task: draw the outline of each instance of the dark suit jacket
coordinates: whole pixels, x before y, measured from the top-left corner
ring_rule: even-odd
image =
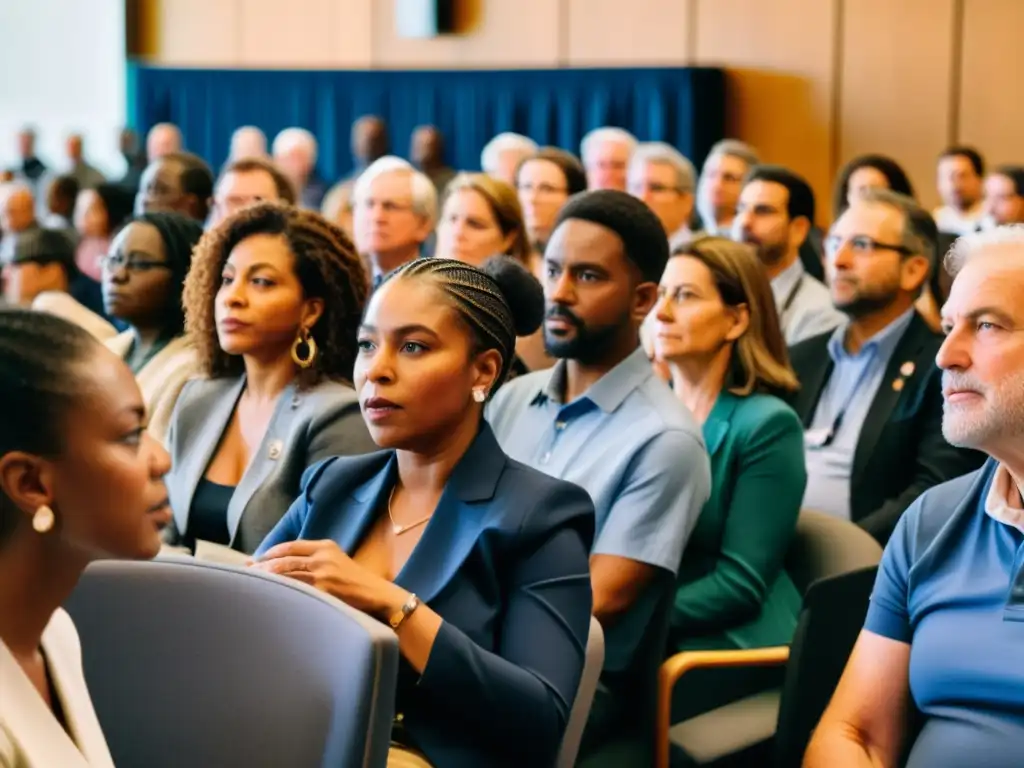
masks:
[[[410,740],[438,768],[467,768],[481,766],[551,766],[560,744],[582,671],[592,605],[588,557],[595,525],[593,505],[585,490],[512,461],[502,451],[486,423],[451,475],[433,516],[395,583],[414,593],[444,619],[422,676],[402,663],[396,704]],[[304,475],[302,495],[258,549],[258,555],[278,543],[300,539],[332,539],[351,556],[385,510],[398,470],[394,451],[386,451],[364,456],[327,459]]]
[[[850,497],[852,519],[885,545],[901,514],[921,493],[930,487],[976,469],[985,460],[981,454],[948,445],[941,432],[942,414],[941,373],[934,362],[943,338],[931,330],[920,316],[915,314],[895,349],[860,433],[853,463]],[[791,362],[802,384],[792,404],[806,427],[810,425],[823,389],[833,371],[833,362],[826,348],[831,332],[805,340],[790,349]],[[907,377],[900,372],[910,362],[914,371]],[[893,383],[902,379],[901,389],[894,388]]]

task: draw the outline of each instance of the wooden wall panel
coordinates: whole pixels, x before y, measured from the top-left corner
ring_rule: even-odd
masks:
[[[160,62],[172,66],[238,66],[240,57],[239,28],[242,11],[240,0],[150,0],[155,6],[154,10],[158,28],[159,54],[155,58]]]
[[[819,219],[827,218],[827,200],[831,182],[833,101],[836,79],[833,42],[838,10],[838,0],[704,0],[698,4],[697,16],[695,64],[726,67],[729,105],[727,125],[730,134],[755,146],[765,161],[787,165],[805,176],[815,191],[821,212]]]
[[[962,60],[958,123],[960,141],[974,145],[981,150],[990,164],[1024,162],[1024,89],[1019,82],[1024,69],[1024,2],[1020,0],[964,0]]]
[[[244,12],[239,15],[240,65],[256,67],[334,67],[334,36],[338,4],[336,0],[287,0],[287,10],[283,12],[280,0],[244,0]]]
[[[839,165],[859,154],[873,152],[889,155],[898,161],[907,172],[922,203],[931,208],[939,203],[935,185],[935,158],[952,139],[956,0],[858,0],[844,3],[841,46],[842,60],[839,99]]]
[[[560,38],[561,0],[473,0],[467,6],[470,10],[466,34],[428,39],[412,39],[399,37],[396,30],[395,0],[374,0],[371,29],[373,65],[380,68],[470,68],[511,67],[542,68],[558,66],[560,58]]]
[[[698,0],[646,0],[628,5],[620,0],[564,0],[567,4],[566,14],[567,32],[567,65],[575,66],[685,66],[693,52],[689,50],[691,14]]]

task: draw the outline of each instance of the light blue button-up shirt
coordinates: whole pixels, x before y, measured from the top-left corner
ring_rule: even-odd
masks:
[[[498,390],[486,414],[503,449],[510,457],[553,476],[575,483],[588,491],[596,506],[596,535],[592,554],[614,555],[657,567],[676,574],[687,540],[710,493],[710,467],[701,432],[690,412],[663,382],[654,376],[642,349],[638,349],[571,403],[562,403],[565,389],[565,363],[515,379]],[[606,634],[606,671],[625,670],[651,618],[656,595],[649,594],[642,597]]]
[[[896,347],[911,321],[915,310],[910,309],[866,342],[855,355],[845,349],[844,342],[849,323],[845,323],[834,331],[826,347],[835,367],[823,389],[807,434],[805,457],[808,478],[802,507],[828,513],[846,519],[850,519],[850,484],[855,454],[860,432]],[[828,445],[815,446],[831,431],[841,414],[841,419]]]

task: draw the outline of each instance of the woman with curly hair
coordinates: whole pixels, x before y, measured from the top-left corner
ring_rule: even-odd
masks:
[[[368,292],[365,270],[348,236],[313,212],[267,203],[245,208],[205,234],[196,249],[184,289],[186,329],[205,377],[189,382],[180,394],[166,438],[174,467],[167,480],[174,519],[170,542],[194,548],[197,541],[207,541],[251,553],[280,519],[299,492],[303,471],[329,456],[358,454],[375,450],[350,383],[357,349],[356,334]]]

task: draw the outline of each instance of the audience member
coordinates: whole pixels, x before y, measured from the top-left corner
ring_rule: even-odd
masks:
[[[74,263],[74,247],[64,235],[55,231],[36,228],[22,232],[9,238],[13,259],[0,272],[4,288],[4,296],[7,303],[58,316],[83,328],[101,342],[117,334],[117,329],[102,316],[102,299],[99,284],[81,273]]]
[[[940,232],[958,236],[979,230],[984,213],[983,194],[983,181],[985,173],[985,163],[979,152],[972,147],[956,145],[948,148],[940,155],[937,165],[937,188],[944,205],[934,210],[933,215]]]
[[[13,249],[16,235],[40,228],[35,211],[35,199],[31,187],[21,182],[14,182],[0,189],[0,232],[4,236],[0,243],[0,267],[10,262],[13,256]]]
[[[182,152],[163,155],[150,163],[143,174],[135,203],[135,214],[154,212],[177,212],[204,223],[209,214],[214,182],[210,168],[202,159],[192,153]]]
[[[366,457],[329,459],[305,474],[302,495],[257,552],[257,567],[306,582],[393,626],[402,656],[397,694],[397,724],[389,765],[500,766],[552,765],[564,732],[583,666],[591,608],[587,553],[593,537],[594,506],[583,490],[508,459],[482,416],[483,404],[509,372],[516,334],[529,334],[540,322],[544,308],[539,286],[519,265],[501,258],[478,268],[445,259],[423,259],[405,264],[374,294],[360,330],[355,380],[364,416],[374,439],[385,450]]]
[[[363,453],[373,449],[350,384],[356,351],[356,334],[367,292],[367,277],[348,237],[313,213],[268,202],[244,209],[208,232],[195,250],[184,293],[187,333],[197,353],[202,378],[189,381],[179,396],[166,439],[174,462],[168,481],[174,520],[168,543],[192,546],[200,539],[251,553],[279,520],[298,493],[303,470],[330,456]]]
[[[952,444],[985,452],[989,458],[983,469],[926,491],[902,517],[882,559],[864,627],[834,697],[811,742],[804,765],[810,768],[904,764],[913,768],[932,766],[1011,766],[1019,763],[1024,733],[1024,674],[1017,660],[1024,637],[1020,560],[1022,507],[1020,447],[1024,431],[1024,314],[1019,297],[1024,290],[1024,228],[1018,226],[964,236],[950,255],[955,279],[942,315],[946,337],[936,357],[943,372],[943,433]],[[923,716],[923,727],[917,735],[910,728],[912,708]]]
[[[296,204],[296,192],[287,176],[270,160],[260,157],[245,157],[240,159],[230,161],[225,167],[215,186],[209,224],[213,226],[242,209],[259,202],[280,202],[290,205]]]
[[[779,166],[760,165],[754,167],[748,175],[739,199],[736,217],[733,222],[733,238],[755,247],[769,279],[776,309],[787,344],[792,345],[835,328],[842,322],[844,316],[833,307],[828,288],[805,271],[800,255],[801,246],[805,243],[815,218],[815,203],[813,191],[803,178],[790,170]]]
[[[433,230],[437,215],[437,198],[434,186],[426,175],[416,170],[406,161],[394,156],[385,156],[373,162],[357,180],[354,187],[354,218],[355,242],[358,252],[369,260],[372,287],[378,287],[387,273],[420,256],[422,246]]]
[[[692,163],[673,147],[662,142],[640,143],[633,153],[628,170],[628,192],[644,202],[657,215],[665,230],[671,251],[688,243],[696,236],[690,227],[694,211],[696,180],[696,171]]]
[[[608,189],[620,191],[626,191],[627,171],[631,156],[637,145],[637,139],[626,130],[616,127],[605,126],[590,131],[583,137],[580,148],[580,157],[586,170],[588,184],[588,188],[593,190]]]
[[[317,172],[318,143],[314,135],[305,129],[297,127],[291,127],[283,130],[275,137],[272,149],[273,160],[289,179],[296,191],[296,197],[302,207],[318,211],[326,193],[326,185]]]
[[[262,130],[254,126],[242,126],[234,131],[231,137],[228,162],[231,163],[246,160],[269,160],[266,136]]]
[[[518,197],[512,187],[485,174],[462,173],[455,177],[450,184],[437,227],[438,238],[436,256],[460,261],[479,266],[491,256],[499,254],[509,255],[529,267],[530,250]]]
[[[36,131],[30,127],[25,127],[17,133],[17,141],[18,163],[12,169],[14,176],[14,180],[23,181],[35,194],[39,192],[38,187],[47,171],[47,166],[36,156]]]
[[[326,220],[342,229],[350,238],[354,238],[353,207],[352,197],[354,185],[336,185],[325,197],[321,207],[321,213]]]
[[[538,146],[535,142],[527,137],[516,133],[506,132],[497,135],[486,144],[481,153],[481,167],[484,173],[514,188],[516,170],[521,162],[528,156],[537,152]]]
[[[72,175],[56,176],[49,184],[46,193],[46,202],[47,212],[41,225],[45,228],[60,231],[74,244],[78,243],[79,237],[73,223],[74,211],[79,191],[79,184]]]
[[[914,310],[914,304],[926,280],[932,263],[936,231],[934,220],[911,199],[884,189],[866,189],[835,223],[825,245],[832,301],[849,319],[837,329],[797,344],[791,351],[793,364],[802,385],[794,404],[806,427],[805,441],[808,481],[803,506],[855,521],[884,545],[903,512],[925,489],[977,467],[978,457],[950,446],[941,434],[942,391],[934,358],[942,340]]]
[[[444,139],[439,129],[431,125],[423,125],[418,127],[413,131],[410,143],[410,159],[415,168],[427,176],[433,184],[438,198],[442,196],[447,185],[456,174],[455,170],[445,164]]]
[[[87,162],[84,157],[84,140],[81,134],[75,133],[68,136],[66,143],[66,154],[69,166],[67,174],[75,179],[80,188],[86,188],[95,187],[105,182],[105,178],[101,172]]]
[[[994,226],[1024,223],[1024,166],[1002,166],[992,171],[986,179],[984,185],[984,205],[987,216]]]
[[[554,227],[554,223],[561,208],[571,196],[586,190],[587,183],[585,170],[577,158],[570,153],[554,147],[544,147],[523,159],[515,171],[515,186],[523,213],[524,222],[531,247],[536,257],[537,267],[541,262],[544,249]],[[534,273],[539,280],[542,275]]]
[[[79,639],[71,619],[61,607],[72,593],[89,562],[102,558],[149,559],[160,550],[160,529],[171,519],[163,477],[170,465],[166,452],[145,433],[145,407],[128,369],[84,331],[60,319],[18,310],[0,310],[0,513],[0,764],[7,766],[87,766],[110,768],[114,766],[84,680]]]
[[[726,237],[730,235],[743,182],[750,169],[760,162],[753,147],[734,139],[726,139],[714,144],[705,160],[698,184],[696,205],[703,230],[708,234]]]
[[[137,190],[143,173],[147,164],[146,154],[140,149],[138,136],[132,129],[125,128],[120,131],[118,140],[120,152],[125,162],[125,173],[118,184],[133,193]]]
[[[637,337],[640,325],[657,301],[658,283],[668,258],[667,238],[659,219],[641,202],[623,192],[606,190],[581,193],[564,206],[545,254],[546,341],[549,352],[559,360],[553,369],[524,375],[499,390],[487,414],[503,448],[512,458],[587,489],[596,507],[597,533],[590,560],[595,615],[605,629],[604,687],[599,690],[590,721],[590,751],[634,721],[628,709],[636,704],[621,691],[637,684],[630,673],[635,653],[649,625],[659,621],[653,610],[671,587],[690,533],[710,492],[709,462],[698,427],[689,411],[652,372]]]
[[[387,155],[390,150],[390,140],[385,122],[379,117],[372,115],[366,115],[359,118],[353,123],[350,136],[351,152],[354,167],[349,179],[354,182],[357,177],[376,160]]]
[[[837,220],[851,203],[868,189],[887,189],[910,198],[916,197],[910,181],[906,173],[896,161],[883,155],[871,154],[857,157],[848,162],[841,170],[835,184],[833,200],[833,218]]]
[[[179,127],[171,123],[158,123],[149,130],[146,140],[146,153],[147,163],[151,163],[168,155],[182,153],[184,149],[183,138]]]
[[[204,232],[198,222],[176,213],[147,213],[134,219],[118,233],[103,264],[102,287],[104,306],[107,314],[127,324],[127,330],[106,342],[107,346],[126,362],[136,377],[146,405],[149,432],[162,443],[179,394],[186,381],[197,372],[196,356],[184,333],[183,286],[190,264],[193,249]]]
[[[131,215],[133,207],[133,195],[130,190],[120,185],[105,183],[94,188],[81,190],[76,201],[74,213],[74,223],[79,238],[75,256],[76,263],[81,272],[97,282],[101,279],[101,261],[109,251],[112,236]]]
[[[700,238],[672,255],[662,277],[654,329],[657,356],[669,364],[674,392],[702,426],[704,440],[710,454],[712,489],[681,560],[671,620],[670,650],[749,648],[789,644],[802,599],[783,567],[796,525],[806,484],[802,425],[793,410],[782,401],[800,387],[789,361],[768,281],[747,247],[722,238]]]

